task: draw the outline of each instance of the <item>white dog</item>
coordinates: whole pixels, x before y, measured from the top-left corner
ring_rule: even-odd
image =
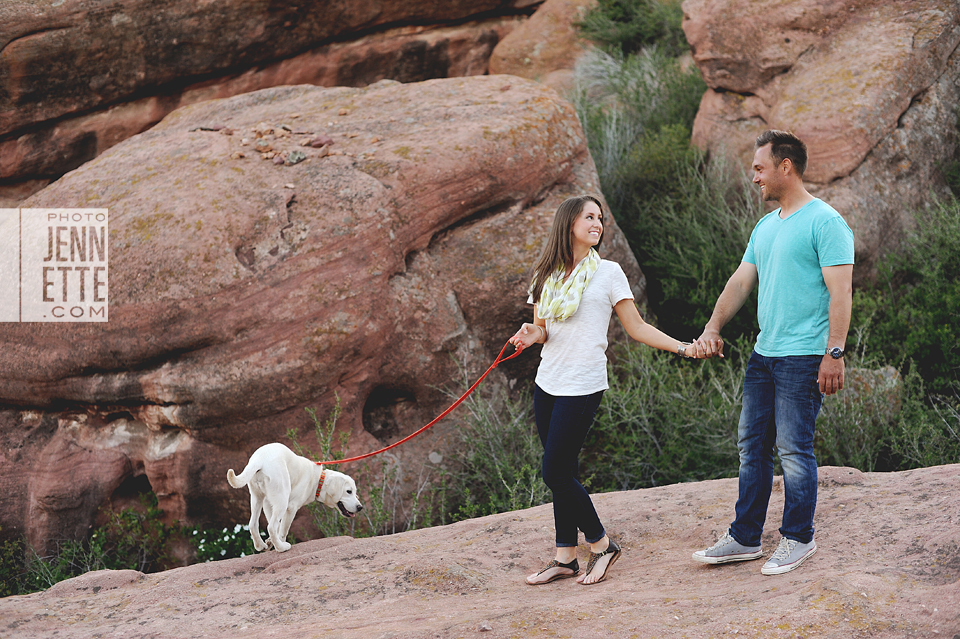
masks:
[[[297,511],[305,505],[315,500],[331,508],[337,508],[345,517],[354,517],[363,507],[357,496],[356,484],[352,478],[340,472],[329,470],[306,458],[298,455],[282,444],[272,443],[263,446],[254,452],[241,475],[235,475],[233,469],[227,471],[227,480],[235,488],[249,487],[251,499],[251,515],[249,529],[256,551],[267,550],[271,544],[280,553],[292,548],[286,538]],[[266,516],[269,539],[266,544],[260,536],[259,523],[261,508]]]

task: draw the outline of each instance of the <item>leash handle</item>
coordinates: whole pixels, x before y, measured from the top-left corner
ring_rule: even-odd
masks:
[[[341,464],[360,460],[380,454],[400,445],[415,437],[433,426],[449,414],[471,394],[485,378],[492,371],[500,364],[516,357],[521,353],[523,349],[518,349],[512,354],[506,357],[502,357],[510,343],[508,340],[493,363],[466,392],[441,414],[429,423],[402,439],[382,449],[346,459],[314,462],[319,465],[330,465]]]

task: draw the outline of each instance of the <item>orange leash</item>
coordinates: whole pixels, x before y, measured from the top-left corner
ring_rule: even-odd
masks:
[[[447,409],[432,421],[418,430],[393,444],[382,449],[346,459],[314,462],[319,465],[328,465],[341,464],[356,461],[380,454],[386,451],[398,446],[415,437],[433,426],[445,417],[467,398],[479,385],[491,371],[493,371],[499,364],[509,360],[519,355],[522,351],[519,349],[509,356],[504,358],[503,355],[510,343],[506,342],[494,362],[478,380],[457,400]]]

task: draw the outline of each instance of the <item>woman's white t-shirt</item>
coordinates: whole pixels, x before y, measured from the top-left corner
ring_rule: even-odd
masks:
[[[582,396],[608,389],[606,363],[607,334],[613,307],[623,299],[634,299],[628,281],[619,264],[611,261],[601,260],[601,264],[587,285],[576,312],[564,321],[546,320],[547,339],[541,351],[541,361],[536,378],[536,384],[544,391],[553,396]],[[534,303],[531,296],[527,303]]]

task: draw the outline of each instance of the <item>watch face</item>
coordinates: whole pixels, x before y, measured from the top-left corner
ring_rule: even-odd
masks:
[[[838,347],[834,347],[834,348],[830,350],[830,355],[835,359],[839,359],[843,357],[844,353],[842,349]]]

